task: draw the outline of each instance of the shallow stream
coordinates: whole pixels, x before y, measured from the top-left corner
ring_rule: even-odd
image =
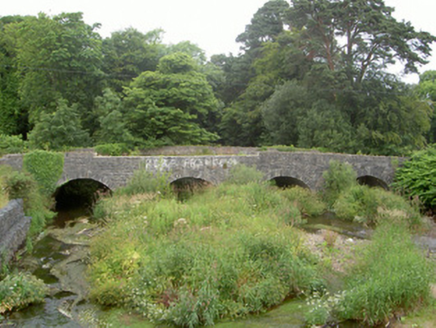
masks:
[[[63,213],[53,226],[48,229],[36,243],[32,254],[23,255],[16,269],[29,271],[42,280],[49,286],[51,293],[46,298],[44,304],[33,305],[23,310],[7,315],[5,320],[0,321],[0,327],[30,327],[35,328],[44,327],[142,327],[149,328],[157,326],[145,321],[141,318],[124,312],[118,309],[112,310],[105,310],[87,301],[88,286],[85,277],[86,263],[88,255],[88,247],[90,238],[98,232],[98,227],[87,221],[86,217],[75,218],[82,213]],[[243,320],[217,323],[216,328],[270,327],[275,328],[302,328],[304,323],[305,300],[290,300],[263,315],[251,316]],[[332,230],[352,238],[368,238],[371,232],[358,224],[340,221],[328,214],[322,217],[310,220],[303,228],[309,232],[314,232],[325,229]],[[360,327],[356,323],[344,323],[336,327],[345,328]],[[436,247],[436,240],[431,240]]]

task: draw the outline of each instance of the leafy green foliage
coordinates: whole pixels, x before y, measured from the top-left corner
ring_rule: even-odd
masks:
[[[156,193],[164,195],[168,195],[171,191],[169,179],[170,172],[166,172],[162,170],[159,170],[155,173],[148,171],[145,166],[143,166],[134,172],[132,178],[128,182],[126,186],[121,188],[117,190],[117,193],[122,194],[131,195],[147,193]]]
[[[105,232],[93,241],[91,247],[91,263],[89,272],[92,285],[91,297],[102,304],[124,306],[141,314],[156,323],[165,323],[187,326],[211,325],[221,318],[226,317],[234,318],[261,312],[281,302],[287,297],[318,288],[323,285],[314,268],[312,256],[301,246],[302,239],[298,230],[294,230],[282,210],[292,208],[299,213],[279,191],[264,184],[252,183],[238,185],[227,183],[193,196],[183,203],[170,198],[158,199],[144,195],[137,195],[131,198],[120,196],[102,200],[98,206],[107,223]]]
[[[147,33],[142,33],[134,28],[130,27],[123,30],[113,32],[110,37],[103,40],[102,47],[102,51],[104,56],[103,69],[107,75],[108,79],[108,86],[117,92],[122,92],[123,88],[129,85],[132,79],[138,76],[145,71],[155,71],[159,60],[165,53],[165,47],[161,42],[163,31],[159,29],[153,30]]]
[[[284,189],[282,192],[283,196],[287,198],[303,215],[313,217],[319,216],[323,214],[326,210],[326,206],[324,202],[322,202],[320,198],[317,194],[306,188],[295,186],[295,187]]]
[[[13,64],[18,67],[19,85],[19,93],[21,104],[26,110],[31,122],[35,122],[41,119],[41,113],[50,114],[54,109],[57,99],[64,98],[70,103],[77,103],[81,109],[90,107],[95,94],[100,90],[101,64],[102,57],[101,48],[101,37],[94,31],[98,28],[98,24],[90,26],[83,22],[82,13],[64,13],[51,17],[41,13],[38,17],[26,16],[21,21],[8,24],[5,30],[6,47],[13,57]],[[80,112],[81,118],[86,119],[87,111]]]
[[[130,84],[129,88],[125,89],[126,96],[125,100],[127,111],[126,116],[129,129],[135,137],[147,140],[167,139],[169,143],[180,144],[200,144],[216,140],[217,136],[206,129],[212,129],[217,113],[218,103],[214,96],[212,89],[208,83],[204,74],[199,72],[192,58],[183,53],[175,53],[164,57],[159,61],[158,72],[144,72]]]
[[[383,224],[378,228],[373,237],[373,241],[359,258],[356,267],[350,273],[348,286],[337,309],[339,318],[361,320],[371,325],[384,323],[399,310],[409,311],[429,300],[430,283],[433,279],[434,269],[428,261],[413,242],[410,234],[404,225]]]
[[[129,154],[131,149],[125,144],[121,143],[116,143],[112,144],[102,144],[94,147],[95,150],[97,154],[101,155],[112,156],[120,156]]]
[[[23,166],[24,170],[32,174],[35,179],[38,183],[39,188],[44,195],[49,196],[55,191],[57,181],[60,179],[63,171],[64,161],[64,157],[63,153],[59,153],[37,150],[25,154],[23,160]]]
[[[55,213],[48,210],[50,206],[50,201],[46,195],[42,195],[38,186],[38,184],[33,175],[27,172],[19,172],[13,171],[4,178],[6,187],[5,186],[9,199],[23,199],[23,204],[25,215],[32,217],[32,219],[29,231],[29,236],[34,236],[41,231],[45,226],[55,215]]]
[[[241,185],[255,182],[258,183],[263,179],[263,173],[259,171],[254,167],[250,167],[243,164],[239,164],[231,167],[230,169],[228,181],[230,184],[234,184]]]
[[[5,188],[8,194],[10,199],[23,199],[25,212],[31,207],[31,199],[32,195],[36,192],[37,188],[37,184],[33,176],[29,173],[23,173],[14,171],[6,178],[5,182],[6,186]]]
[[[395,222],[405,222],[412,228],[418,228],[423,222],[418,209],[413,207],[405,200],[400,196],[379,188],[372,188],[363,185],[361,186],[354,186],[341,193],[333,205],[333,209],[339,219],[352,220],[370,225],[374,225],[386,220],[391,220]]]
[[[345,192],[357,184],[356,180],[357,176],[353,168],[350,164],[332,160],[330,162],[329,169],[323,173],[324,182],[322,194],[323,198],[327,203],[330,207],[336,201],[340,194]]]
[[[79,116],[77,104],[69,107],[65,99],[59,99],[56,112],[53,114],[42,114],[41,119],[37,122],[35,127],[29,135],[29,139],[30,143],[41,149],[52,150],[61,150],[70,147],[86,146],[89,142],[89,134],[82,128]]]
[[[19,136],[11,136],[0,134],[0,156],[7,154],[20,153],[25,152],[27,143]]]
[[[415,153],[408,161],[404,162],[401,167],[397,169],[395,176],[395,180],[393,187],[405,195],[410,198],[417,197],[427,209],[434,209],[436,205],[436,148],[433,146]]]
[[[10,274],[0,282],[0,314],[7,312],[7,311],[23,309],[31,304],[44,302],[44,298],[48,292],[48,290],[43,281],[27,273]]]
[[[430,284],[433,280],[434,270],[434,264],[428,261],[420,249],[414,244],[412,237],[405,224],[398,222],[394,224],[388,220],[380,225],[376,230],[370,243],[357,254],[355,263],[346,272],[346,286],[344,290],[331,295],[327,293],[314,295],[310,300],[311,309],[306,316],[308,324],[324,325],[329,317],[339,321],[348,320],[357,320],[371,326],[384,325],[399,312],[408,314],[430,300]]]

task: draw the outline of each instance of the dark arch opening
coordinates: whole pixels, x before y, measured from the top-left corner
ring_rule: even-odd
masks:
[[[191,197],[195,193],[201,192],[206,188],[212,185],[212,183],[202,179],[190,177],[184,177],[171,182],[172,187],[177,196],[178,200],[185,201]]]
[[[308,189],[310,189],[309,186],[302,181],[296,178],[283,176],[279,176],[281,177],[274,177],[269,181],[273,181],[276,186],[280,188],[288,188],[292,187],[297,186]]]
[[[389,188],[387,184],[382,180],[372,176],[366,175],[367,176],[362,176],[357,178],[357,182],[361,185],[366,185],[370,187],[377,187],[382,188],[385,190],[389,190]]]
[[[91,179],[76,179],[67,182],[58,188],[53,195],[55,202],[55,211],[59,213],[64,212],[73,212],[77,211],[81,213],[81,215],[88,215],[92,214],[92,210],[96,202],[102,195],[106,195],[112,193],[109,187],[98,181]]]

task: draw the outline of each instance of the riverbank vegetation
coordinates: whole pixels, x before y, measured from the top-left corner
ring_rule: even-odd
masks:
[[[396,171],[396,177],[394,185],[394,188],[406,197],[418,199],[423,206],[423,209],[434,214],[436,210],[436,147],[435,145],[419,152],[417,152]]]
[[[405,73],[416,73],[431,54],[431,46],[436,38],[427,32],[416,30],[410,23],[395,20],[393,8],[380,1],[349,5],[348,1],[316,0],[310,6],[303,0],[269,0],[256,12],[236,40],[242,47],[237,55],[214,54],[208,59],[202,49],[188,41],[172,44],[164,44],[163,30],[141,31],[131,27],[102,38],[98,30],[99,24],[86,24],[81,13],[63,13],[52,16],[42,13],[37,16],[4,16],[0,18],[0,155],[32,149],[64,150],[73,147],[97,147],[101,153],[118,155],[158,146],[188,144],[220,144],[238,146],[257,146],[286,145],[290,148],[320,149],[338,152],[393,155],[404,155],[435,141],[434,88],[434,71],[423,72],[419,85],[407,85],[389,71],[393,64],[403,64]]]
[[[95,210],[95,219],[103,223],[103,232],[92,240],[89,273],[92,300],[104,305],[122,307],[141,314],[154,323],[166,323],[186,327],[212,324],[224,318],[240,318],[252,313],[262,313],[290,298],[309,296],[309,300],[314,300],[307,313],[307,324],[323,324],[330,321],[350,319],[373,324],[385,322],[400,313],[405,313],[429,301],[430,282],[434,282],[434,268],[412,241],[410,231],[423,226],[423,219],[419,216],[411,222],[410,213],[418,215],[415,208],[399,197],[389,201],[394,195],[382,190],[372,192],[362,188],[367,203],[377,207],[375,212],[362,212],[362,208],[350,201],[350,206],[356,211],[353,220],[368,216],[366,223],[375,227],[372,243],[363,245],[358,253],[341,272],[335,271],[331,264],[310,251],[306,244],[307,234],[300,229],[308,216],[322,214],[329,206],[334,210],[338,202],[344,202],[345,195],[358,187],[337,181],[336,185],[346,187],[332,190],[333,196],[328,194],[328,187],[321,196],[299,187],[283,190],[259,181],[255,169],[236,166],[231,170],[236,179],[215,187],[210,187],[181,202],[169,193],[161,192],[162,184],[154,184],[157,189],[134,192],[116,192],[114,196],[100,201]],[[334,248],[336,238],[325,237],[326,250]],[[336,176],[339,165],[334,162],[326,176]],[[164,182],[165,175],[154,177]],[[330,205],[324,203],[323,198],[329,200]],[[384,202],[376,200],[382,195]]]
[[[59,179],[62,173],[63,167],[63,154],[59,153],[36,150],[25,154],[23,158],[23,168],[22,172],[14,171],[9,167],[2,165],[0,173],[0,180],[1,186],[0,199],[5,205],[9,200],[16,199],[23,199],[23,203],[25,215],[32,217],[29,233],[29,241],[36,235],[42,231],[46,225],[56,214],[50,210],[53,206],[53,201],[52,196],[56,187],[56,183]]]
[[[0,320],[3,314],[8,311],[17,310],[24,308],[33,303],[42,303],[48,291],[47,287],[43,281],[27,273],[18,273],[13,275],[9,275],[0,281]]]

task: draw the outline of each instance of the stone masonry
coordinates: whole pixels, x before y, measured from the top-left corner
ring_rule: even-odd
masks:
[[[0,267],[4,264],[9,262],[9,261],[13,255],[25,241],[30,226],[31,218],[25,217],[23,209],[23,201],[19,199],[10,201],[4,208],[0,209]]]
[[[396,167],[406,159],[402,158],[379,156],[371,156],[310,152],[290,152],[266,151],[248,152],[244,154],[234,155],[177,156],[122,156],[118,157],[98,156],[91,151],[86,152],[72,152],[66,153],[63,174],[57,184],[61,185],[76,179],[93,179],[105,185],[113,190],[126,184],[132,176],[134,171],[142,167],[154,173],[158,170],[169,171],[171,182],[184,178],[197,178],[216,184],[223,182],[228,178],[229,169],[236,164],[244,164],[248,166],[254,166],[264,174],[264,179],[269,180],[280,177],[287,177],[299,180],[300,184],[308,187],[313,190],[318,190],[322,185],[322,173],[328,169],[330,160],[335,160],[351,164],[357,173],[358,178],[367,177],[378,179],[383,185],[388,186],[393,180]],[[9,165],[20,171],[22,164],[22,155],[6,155],[0,159],[0,164]]]

